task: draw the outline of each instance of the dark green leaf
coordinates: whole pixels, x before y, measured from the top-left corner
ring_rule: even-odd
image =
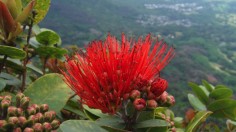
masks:
[[[123,130],[125,128],[125,124],[124,121],[119,118],[115,116],[108,116],[110,117],[101,118],[97,119],[96,122],[97,124],[106,128],[110,128],[110,129],[112,128],[118,130]]]
[[[206,110],[206,107],[198,98],[191,94],[188,94],[188,98],[190,103],[194,109],[199,111]]]
[[[208,110],[215,112],[212,115],[212,116],[220,118],[228,118],[234,120],[236,120],[236,100],[230,99],[220,99],[222,100],[217,100],[212,103],[208,105]]]
[[[186,130],[184,131],[189,132],[195,132],[199,125],[206,120],[206,118],[213,112],[209,111],[199,111],[190,122],[186,128]]]
[[[53,46],[53,45],[58,43],[60,40],[60,36],[56,33],[52,31],[42,31],[44,32],[40,32],[37,36],[36,34],[36,40],[40,43],[46,46]]]
[[[25,51],[24,51],[20,49],[15,47],[7,46],[0,45],[0,55],[6,55],[11,58],[16,59],[23,59],[27,56],[26,55]]]
[[[151,127],[153,128],[149,128],[146,132],[168,132],[168,127]]]
[[[59,130],[59,131],[64,132],[107,132],[107,131],[96,124],[95,122],[86,120],[69,120],[64,122],[60,125]]]
[[[92,109],[85,105],[83,105],[84,110],[85,114],[92,120],[95,120],[101,117],[106,117],[109,115],[105,114],[104,114],[100,111],[102,110],[96,109]]]
[[[1,91],[5,88],[6,84],[6,81],[5,80],[0,78],[0,91]]]
[[[207,94],[203,88],[201,87],[200,87],[194,83],[190,82],[189,81],[189,85],[192,89],[194,93],[199,99],[202,103],[207,104],[208,100],[208,98]]]
[[[137,120],[137,122],[141,122],[147,120],[154,119],[154,111],[152,110],[150,111],[142,111]]]
[[[65,109],[78,115],[81,117],[86,118],[86,116],[82,109],[79,107],[80,103],[79,105],[78,99],[73,98],[71,99],[67,102],[67,103],[64,108]]]
[[[25,90],[24,94],[29,97],[31,98],[31,103],[40,104],[48,104],[51,110],[53,110],[57,112],[58,113],[60,113],[60,111],[65,105],[69,97],[71,96],[72,92],[65,82],[63,80],[61,75],[59,74],[48,74],[41,77],[34,82]]]
[[[14,70],[14,72],[18,73],[22,73],[23,69],[23,67],[20,61],[21,60],[8,58],[5,62],[5,66]],[[3,61],[3,57],[0,57],[0,63],[4,62]]]
[[[134,128],[143,128],[158,127],[166,127],[170,125],[169,123],[164,120],[158,119],[150,119],[152,120],[148,120],[136,123],[134,126]]]
[[[217,99],[230,98],[232,97],[233,93],[233,91],[231,89],[227,88],[219,88],[221,89],[216,89],[211,92],[209,96],[210,97],[217,100]]]
[[[67,52],[67,50],[63,48],[52,47],[42,46],[38,48],[37,47],[36,52],[42,57],[60,58],[58,59],[62,58]]]

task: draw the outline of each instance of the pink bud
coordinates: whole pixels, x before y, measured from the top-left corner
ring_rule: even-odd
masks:
[[[40,107],[40,112],[44,113],[45,112],[49,110],[49,106],[46,104],[42,104]]]
[[[175,104],[175,100],[174,96],[171,95],[167,97],[168,101],[168,104],[172,106]]]
[[[25,128],[23,132],[33,132],[35,131],[31,128]]]
[[[21,128],[19,127],[17,128],[16,128],[12,131],[15,132],[22,132]]]
[[[147,98],[150,99],[154,99],[156,96],[150,91],[148,91]]]
[[[35,123],[33,127],[34,131],[37,132],[43,132],[43,128],[42,124],[39,123]]]
[[[24,126],[24,125],[26,122],[27,121],[25,117],[21,116],[22,117],[18,117],[19,122],[20,126]]]
[[[19,121],[17,117],[9,117],[8,122],[15,125],[19,123]]]
[[[157,107],[158,105],[156,101],[152,99],[153,100],[148,100],[147,103],[147,107],[153,109]]]
[[[145,109],[146,105],[146,103],[144,99],[140,98],[136,99],[135,99],[133,103],[134,106],[136,110],[140,111]]]
[[[167,101],[168,94],[165,90],[161,95],[159,99],[160,102],[162,103],[166,103]]]
[[[55,119],[56,115],[56,112],[54,111],[49,111],[44,113],[45,120],[50,122],[51,121],[54,119]]]
[[[52,127],[50,123],[46,122],[44,123],[43,124],[44,131],[48,132],[52,130]]]
[[[9,106],[7,112],[9,117],[10,116],[16,116],[17,108],[13,106]]]
[[[58,128],[60,126],[60,122],[59,121],[55,119],[55,121],[54,119],[51,123],[51,125],[54,130]]]
[[[140,97],[141,94],[140,91],[136,90],[132,90],[130,96],[131,99],[141,98]]]

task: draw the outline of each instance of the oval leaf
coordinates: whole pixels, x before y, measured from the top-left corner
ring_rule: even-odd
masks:
[[[59,59],[63,57],[67,52],[67,50],[63,48],[52,47],[42,46],[38,48],[37,47],[36,52],[42,57],[46,57],[57,58]]]
[[[92,121],[82,120],[69,120],[64,122],[60,125],[59,130],[59,131],[64,132],[108,132],[93,122]]]
[[[143,128],[158,127],[166,127],[170,125],[169,123],[164,120],[158,119],[150,119],[152,120],[148,120],[137,123],[134,125],[134,128]]]
[[[206,120],[206,118],[213,112],[209,111],[199,111],[195,116],[190,122],[186,128],[186,130],[184,131],[189,132],[195,132],[199,125]]]
[[[211,92],[209,96],[210,97],[217,100],[218,99],[231,98],[233,94],[233,91],[231,89],[227,88],[219,88],[221,89],[216,89]]]
[[[200,88],[197,84],[190,82],[189,81],[189,85],[192,89],[194,93],[199,99],[202,103],[207,104],[208,100],[208,97],[206,93],[205,92],[201,86]]]
[[[44,32],[40,32],[36,37],[36,40],[40,43],[46,46],[51,46],[60,42],[60,36],[56,33],[52,31],[42,31]]]
[[[212,116],[220,118],[228,118],[234,120],[236,120],[236,100],[230,99],[220,99],[222,100],[217,100],[212,103],[208,105],[208,110],[210,110],[214,112],[212,115]]]
[[[0,55],[6,55],[11,58],[16,59],[24,59],[26,56],[26,52],[20,49],[13,47],[10,46],[6,46],[0,45]]]
[[[31,103],[42,104],[48,104],[50,109],[55,111],[58,113],[60,113],[60,111],[65,105],[72,92],[65,82],[62,80],[62,76],[60,74],[56,74],[54,73],[52,74],[48,74],[41,77],[34,82],[25,90],[24,94],[29,97],[31,98]]]
[[[214,87],[205,80],[202,80],[202,84],[206,87],[209,92],[213,91],[214,89]]]
[[[193,107],[195,110],[201,111],[206,110],[206,107],[198,98],[191,94],[188,94],[188,98],[190,103]]]

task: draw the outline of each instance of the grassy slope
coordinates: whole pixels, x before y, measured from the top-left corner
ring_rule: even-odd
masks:
[[[57,0],[52,2],[52,6],[46,19],[40,26],[53,29],[61,35],[65,44],[77,44],[80,46],[94,39],[101,39],[105,37],[108,32],[119,37],[122,31],[131,36],[137,36],[146,34],[150,32],[154,35],[162,35],[165,39],[168,42],[175,45],[177,54],[175,58],[167,68],[163,71],[162,75],[169,81],[170,85],[169,91],[176,96],[178,104],[175,108],[184,110],[186,107],[183,102],[187,102],[187,92],[191,91],[187,84],[188,81],[200,82],[202,78],[217,84],[224,83],[224,84],[232,87],[236,85],[235,69],[236,59],[235,48],[236,37],[235,28],[231,25],[223,25],[219,22],[223,21],[215,18],[215,14],[223,14],[228,12],[235,13],[235,11],[230,8],[229,4],[222,7],[222,3],[219,4],[215,3],[215,7],[211,8],[208,3],[203,0],[198,2],[198,4],[203,5],[204,9],[199,11],[197,14],[187,15],[171,10],[166,9],[158,10],[148,10],[144,8],[143,3],[157,3],[155,0],[129,0],[125,1],[115,0]],[[155,24],[153,25],[143,26],[136,22],[137,16],[148,15],[150,14],[159,16],[164,15],[169,17],[174,20],[183,19],[188,19],[197,24],[189,28],[181,26],[171,25],[166,26]],[[172,4],[187,2],[184,0],[178,0],[174,2],[173,1],[163,0],[162,2],[158,1],[159,4]],[[179,31],[182,35],[173,39],[168,37],[169,34],[175,34]],[[190,0],[186,1],[192,3]]]

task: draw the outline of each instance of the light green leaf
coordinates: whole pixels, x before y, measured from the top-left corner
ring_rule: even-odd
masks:
[[[199,125],[206,120],[206,118],[213,112],[209,111],[199,111],[190,122],[186,128],[186,130],[184,131],[189,132],[195,132]]]
[[[211,92],[209,96],[210,97],[214,99],[218,100],[218,99],[231,98],[233,94],[233,91],[231,89],[227,88],[219,88],[221,89],[216,89]]]
[[[48,104],[51,110],[53,110],[57,112],[58,113],[60,113],[60,111],[65,105],[69,97],[71,96],[72,92],[65,82],[63,80],[61,75],[53,73],[54,74],[47,74],[41,77],[34,82],[25,90],[24,94],[29,97],[31,98],[31,103],[40,104]]]
[[[96,109],[92,109],[87,106],[88,105],[83,105],[84,111],[85,113],[88,117],[89,118],[92,120],[95,120],[102,117],[108,117],[108,115],[106,114],[104,114],[100,111],[102,110]]]
[[[0,45],[0,55],[6,55],[11,58],[16,59],[24,59],[26,56],[26,52],[18,48],[13,47],[9,46],[6,46]]]
[[[42,75],[43,75],[43,72],[38,68],[32,64],[27,64],[27,68],[28,68]]]
[[[16,77],[12,75],[2,72],[0,74],[0,78],[3,78],[5,81],[7,85],[19,86],[21,83],[21,81]]]
[[[36,40],[40,43],[46,46],[51,46],[58,43],[60,40],[60,36],[56,33],[53,31],[44,31],[40,32],[40,33],[36,35]]]
[[[206,94],[202,87],[200,87],[196,84],[191,82],[189,82],[189,85],[192,89],[194,93],[199,99],[202,103],[207,104],[208,100],[208,99],[207,92]]]
[[[59,130],[59,131],[64,132],[107,132],[107,131],[96,124],[95,122],[86,120],[69,120],[64,122],[60,125]]]
[[[202,84],[206,87],[209,92],[213,91],[214,90],[214,86],[213,86],[206,81],[207,80],[202,80]]]
[[[206,110],[206,107],[198,98],[191,94],[188,94],[188,99],[190,103],[193,107],[194,109],[199,111]]]

